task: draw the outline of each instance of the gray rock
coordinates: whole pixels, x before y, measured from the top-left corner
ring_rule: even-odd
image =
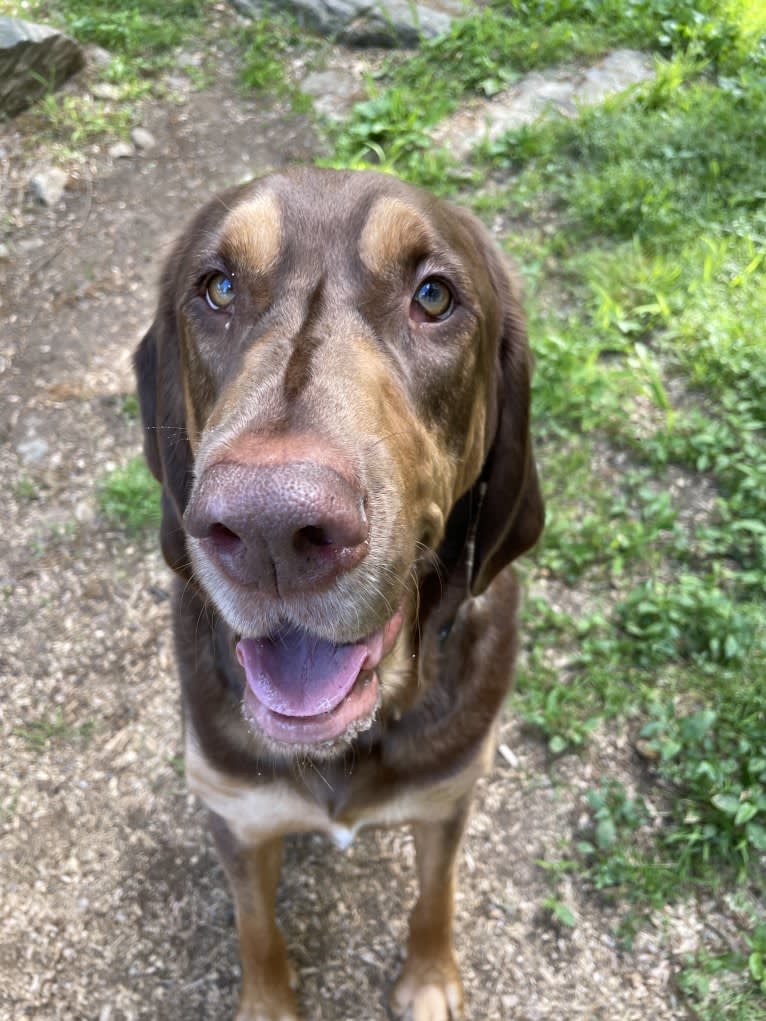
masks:
[[[131,158],[136,154],[133,146],[126,142],[118,141],[109,147],[108,154],[114,160],[127,158]]]
[[[80,46],[69,37],[51,28],[8,17],[1,16],[0,21],[0,115],[13,116],[30,105],[41,96],[59,86],[84,66],[84,55]]]
[[[132,140],[137,149],[146,151],[155,147],[157,143],[153,134],[145,128],[135,127],[131,134]]]
[[[437,127],[433,134],[435,142],[449,148],[456,157],[463,158],[483,140],[493,141],[509,131],[554,113],[571,117],[576,115],[578,107],[602,102],[607,97],[656,76],[652,57],[637,51],[622,49],[612,52],[590,68],[563,67],[528,74],[507,90],[488,101],[475,103],[458,111]]]
[[[416,3],[405,0],[279,0],[230,0],[234,7],[247,17],[256,18],[274,9],[287,10],[303,25],[322,34],[328,35],[350,46],[411,47],[417,46],[423,38],[430,39],[447,32],[454,17],[466,13],[467,7],[459,0],[422,0]]]
[[[115,100],[119,99],[121,91],[117,85],[107,82],[97,82],[91,88],[91,94],[96,98],[104,100]]]
[[[68,175],[66,171],[55,167],[50,167],[38,172],[30,181],[30,189],[37,200],[48,207],[54,207],[60,202],[68,181]]]
[[[86,61],[94,67],[106,68],[112,62],[113,56],[109,51],[97,45],[93,44],[85,48]]]
[[[631,86],[655,77],[654,61],[652,57],[639,51],[619,49],[610,53],[597,64],[585,72],[576,92],[576,100],[582,104],[594,104],[602,101],[610,95],[617,93]]]
[[[363,97],[364,90],[358,77],[349,71],[337,68],[313,72],[307,75],[300,84],[301,91],[313,98],[315,112],[332,120],[342,119],[354,103]]]
[[[204,59],[204,54],[200,52],[180,52],[175,59],[175,66],[182,69],[191,68],[197,68],[201,67]]]
[[[17,454],[21,462],[26,465],[39,463],[45,458],[49,450],[49,443],[43,438],[35,435],[31,435],[18,443],[16,448]]]

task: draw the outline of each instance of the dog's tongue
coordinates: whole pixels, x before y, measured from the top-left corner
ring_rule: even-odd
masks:
[[[376,634],[370,643],[336,645],[295,628],[284,628],[272,637],[257,639],[242,639],[237,646],[237,656],[244,669],[249,687],[260,701],[273,712],[292,717],[309,717],[328,712],[335,708],[351,690],[365,661],[378,650],[371,649],[369,644],[378,644]]]

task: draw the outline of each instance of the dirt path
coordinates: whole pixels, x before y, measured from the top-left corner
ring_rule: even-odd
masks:
[[[230,902],[198,806],[186,795],[180,775],[176,685],[169,636],[167,597],[169,578],[152,538],[133,542],[98,518],[96,480],[139,451],[139,425],[122,412],[123,397],[133,390],[129,355],[153,314],[157,271],[169,241],[188,212],[217,187],[311,155],[318,145],[310,124],[282,110],[260,108],[223,84],[176,107],[156,108],[146,120],[158,145],[142,158],[95,162],[95,175],[51,212],[24,207],[22,226],[12,238],[13,261],[0,263],[3,333],[0,343],[0,507],[2,511],[0,682],[0,1018],[19,1019],[227,1019],[232,1013],[239,978]],[[575,928],[557,926],[542,906],[551,889],[538,859],[561,857],[583,810],[582,792],[598,783],[600,759],[630,775],[631,753],[625,738],[595,740],[588,758],[567,757],[553,772],[540,745],[509,719],[502,734],[513,755],[498,758],[494,775],[482,787],[465,848],[457,940],[472,1019],[669,1021],[686,1016],[673,992],[675,956],[695,945],[698,921],[667,914],[663,927],[640,934],[632,954],[621,954],[611,933],[614,918],[565,882],[557,890],[578,919]],[[385,1017],[384,999],[397,970],[413,886],[411,841],[405,832],[364,835],[343,855],[318,836],[290,842],[279,910],[301,982],[301,1001],[307,1021],[365,1021]]]

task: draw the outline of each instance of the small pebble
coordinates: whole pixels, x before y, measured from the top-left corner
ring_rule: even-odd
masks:
[[[115,100],[119,98],[120,94],[120,89],[114,84],[106,82],[101,82],[93,85],[91,89],[91,94],[97,98],[107,100]]]
[[[122,141],[118,141],[109,147],[108,154],[114,160],[134,157],[135,153],[133,146],[126,142]]]
[[[141,150],[150,150],[156,146],[156,140],[152,133],[146,129],[138,127],[132,130],[132,140],[135,146]]]
[[[63,196],[68,180],[67,172],[59,168],[51,167],[37,173],[30,181],[30,189],[37,200],[44,205],[52,207],[58,204]]]

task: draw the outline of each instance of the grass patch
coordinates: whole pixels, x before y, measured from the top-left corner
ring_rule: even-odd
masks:
[[[136,422],[140,420],[140,407],[137,395],[133,393],[126,393],[119,400],[121,414],[129,421]]]
[[[50,744],[58,742],[72,742],[76,741],[86,744],[90,741],[95,726],[94,721],[88,721],[77,726],[66,723],[60,711],[53,719],[42,717],[14,730],[15,734],[23,739],[39,752],[46,750]]]
[[[288,88],[284,65],[284,59],[289,49],[290,42],[288,34],[284,27],[268,19],[260,19],[242,33],[243,53],[240,72],[241,82],[248,88],[259,91],[270,89],[283,94]]]
[[[174,58],[182,47],[207,52],[210,43],[217,45],[215,62],[210,58],[200,66],[184,63],[184,72],[196,87],[202,87],[215,76],[222,50],[237,64],[243,88],[290,98],[294,109],[305,112],[311,108],[310,100],[291,84],[285,68],[288,56],[299,44],[304,52],[312,45],[287,19],[260,18],[242,29],[225,11],[213,10],[201,0],[166,0],[161,6],[149,0],[132,0],[118,5],[104,0],[31,0],[29,4],[2,3],[0,9],[14,16],[51,23],[72,35],[81,43],[95,45],[107,51],[111,58],[107,64],[89,68],[88,76],[107,89],[70,94],[57,92],[44,97],[33,109],[42,135],[66,146],[64,156],[72,156],[70,150],[108,134],[126,138],[135,121],[135,105],[146,98],[172,100],[162,73],[175,70]]]
[[[239,76],[243,86],[247,89],[290,99],[295,112],[307,112],[311,110],[311,100],[291,81],[287,71],[288,56],[299,48],[303,54],[313,49],[313,42],[299,32],[295,23],[286,17],[261,17],[239,33],[241,55]]]
[[[36,482],[27,476],[20,476],[14,488],[14,496],[20,501],[27,503],[35,502],[41,499],[41,493],[40,488]]]
[[[549,521],[533,573],[579,609],[563,612],[532,598],[524,611],[528,650],[514,698],[516,711],[542,734],[552,755],[583,747],[610,719],[630,731],[645,765],[646,791],[627,791],[618,778],[606,776],[588,796],[589,825],[572,850],[595,891],[623,907],[625,938],[647,910],[696,891],[723,897],[726,891],[751,889],[762,900],[766,838],[766,612],[766,343],[757,325],[766,320],[766,210],[761,169],[766,159],[766,73],[763,10],[751,4],[695,4],[699,18],[654,31],[655,47],[666,56],[655,82],[568,119],[549,120],[511,133],[477,153],[476,166],[495,186],[475,203],[480,212],[504,211],[529,228],[509,246],[520,253],[534,299],[530,327],[538,360],[534,396],[541,471],[548,495]],[[685,965],[680,986],[699,1017],[754,1020],[763,1014],[763,932],[754,923],[733,954],[700,954]],[[684,5],[634,4],[654,19]]]
[[[694,1010],[694,1016],[701,1021],[749,1021],[762,1017],[766,985],[763,978],[763,962],[766,949],[766,927],[755,924],[743,938],[743,949],[717,954],[702,951],[686,961],[678,977],[679,986]]]
[[[130,534],[136,534],[158,525],[160,518],[160,486],[151,474],[142,456],[133,457],[124,467],[115,469],[106,476],[99,485],[97,499],[100,513],[108,520]]]
[[[150,68],[152,59],[182,44],[199,24],[205,9],[204,0],[164,0],[160,6],[153,0],[131,0],[118,4],[105,0],[49,0],[42,2],[33,0],[27,4],[11,3],[3,6],[15,16],[54,22],[82,43],[95,44],[109,51],[142,63]]]
[[[81,44],[99,46],[111,56],[110,62],[88,67],[88,86],[102,85],[101,91],[55,92],[43,97],[30,112],[42,137],[64,147],[61,155],[69,159],[85,144],[107,135],[126,137],[134,123],[136,104],[150,97],[167,98],[160,74],[173,66],[173,54],[184,44],[197,42],[207,32],[203,0],[167,0],[161,5],[145,0],[133,0],[118,4],[102,0],[32,0],[28,4],[4,3],[1,10],[10,15],[53,25],[74,37]]]
[[[665,65],[656,81],[634,93],[618,97],[601,106],[585,109],[577,120],[554,119],[521,129],[488,146],[484,153],[495,171],[500,167],[522,176],[516,182],[516,194],[507,196],[515,206],[532,202],[558,214],[569,244],[595,236],[641,242],[648,254],[691,243],[703,232],[712,230],[727,235],[763,233],[764,219],[760,166],[766,154],[766,77],[762,74],[746,75],[724,88],[708,79],[690,80],[695,69],[678,62]]]
[[[445,152],[435,151],[429,131],[462,100],[472,96],[490,97],[508,87],[525,72],[554,64],[592,61],[614,46],[631,46],[675,57],[678,66],[738,68],[743,60],[758,62],[760,34],[766,26],[766,14],[754,0],[665,0],[661,3],[638,0],[587,0],[583,3],[561,0],[502,0],[454,22],[448,34],[423,43],[415,55],[391,57],[368,87],[368,100],[357,105],[346,123],[334,132],[334,162],[343,165],[381,165],[415,182],[444,191],[457,187],[462,175]],[[583,202],[587,193],[587,182],[583,181]]]

